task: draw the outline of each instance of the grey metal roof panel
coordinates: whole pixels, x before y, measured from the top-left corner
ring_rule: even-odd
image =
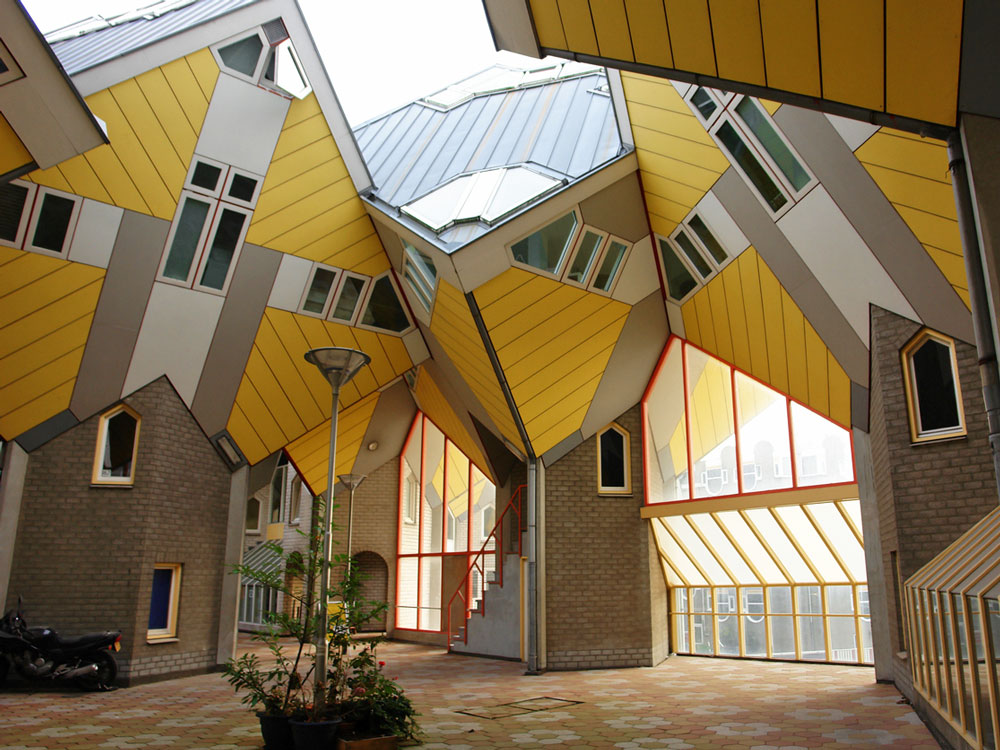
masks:
[[[592,92],[607,81],[604,72],[596,69],[588,74],[555,80],[538,85],[481,94],[443,111],[418,101],[358,127],[354,132],[376,186],[375,198],[394,208],[404,206],[461,174],[482,169],[532,162],[571,181],[620,154],[621,145],[610,97]]]
[[[258,0],[199,0],[191,4],[165,13],[156,17],[141,17],[127,22],[88,32],[74,38],[52,42],[50,46],[68,74],[73,75],[152,44],[245,6]]]

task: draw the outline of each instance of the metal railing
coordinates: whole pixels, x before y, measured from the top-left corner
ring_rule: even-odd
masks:
[[[485,617],[485,593],[487,583],[503,587],[504,571],[503,558],[505,554],[521,554],[522,496],[527,486],[522,484],[513,494],[477,554],[470,559],[468,571],[449,600],[447,608],[448,651],[459,635],[452,616],[456,600],[462,601],[464,615],[461,619],[461,641],[466,644],[468,639],[467,621],[475,613]],[[509,512],[515,521],[513,533],[516,543],[509,551],[504,548],[504,529]],[[494,580],[486,580],[489,573],[495,574]]]

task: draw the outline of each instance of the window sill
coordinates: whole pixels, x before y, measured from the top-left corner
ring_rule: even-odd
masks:
[[[165,636],[161,637],[147,637],[146,642],[151,645],[160,644],[171,643],[175,643],[179,642],[179,638],[172,636]]]
[[[107,488],[124,489],[132,490],[134,486],[133,482],[128,483],[106,482],[96,482],[92,481],[90,484],[90,488],[99,488],[103,489]]]
[[[929,435],[917,437],[916,439],[911,438],[910,444],[914,447],[930,444],[945,442],[950,442],[967,439],[968,435],[965,431],[959,433],[940,435]]]

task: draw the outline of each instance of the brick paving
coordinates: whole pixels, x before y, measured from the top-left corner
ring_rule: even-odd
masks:
[[[526,676],[517,663],[446,654],[439,648],[389,642],[379,651],[390,675],[397,677],[421,713],[422,747],[431,750],[474,750],[478,748],[620,748],[627,750],[718,748],[725,750],[804,750],[812,748],[858,749],[888,746],[916,750],[936,750],[939,746],[892,685],[875,684],[871,668],[744,661],[674,656],[655,668],[597,670]],[[149,684],[105,693],[82,693],[71,689],[40,689],[15,683],[0,695],[0,750],[64,750],[90,748],[175,748],[179,750],[230,750],[262,747],[256,719],[244,708],[220,674],[213,674]]]

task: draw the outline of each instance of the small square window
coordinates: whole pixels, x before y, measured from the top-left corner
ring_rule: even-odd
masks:
[[[221,179],[224,171],[224,167],[201,160],[196,160],[194,164],[193,171],[189,181],[192,187],[199,188],[217,196]]]
[[[369,281],[367,277],[345,272],[330,315],[331,319],[340,321],[352,325],[356,319],[361,298]]]
[[[96,451],[92,477],[92,484],[123,485],[132,485],[134,481],[140,422],[139,415],[123,403],[100,416]]]
[[[229,173],[223,192],[222,199],[228,202],[233,202],[249,208],[255,207],[263,180],[261,176],[242,171],[237,171],[234,167]]]
[[[20,248],[23,244],[37,187],[37,185],[19,180],[14,180],[0,186],[0,245]]]
[[[313,269],[310,281],[306,288],[299,307],[300,312],[321,317],[326,317],[340,272],[336,269],[316,264]]]
[[[25,239],[25,249],[65,258],[75,228],[82,202],[79,197],[57,191],[44,187],[39,187]]]
[[[177,626],[178,618],[181,577],[181,564],[155,564],[153,570],[151,589],[149,616],[147,632],[147,640],[152,641],[176,638],[178,630]]]

